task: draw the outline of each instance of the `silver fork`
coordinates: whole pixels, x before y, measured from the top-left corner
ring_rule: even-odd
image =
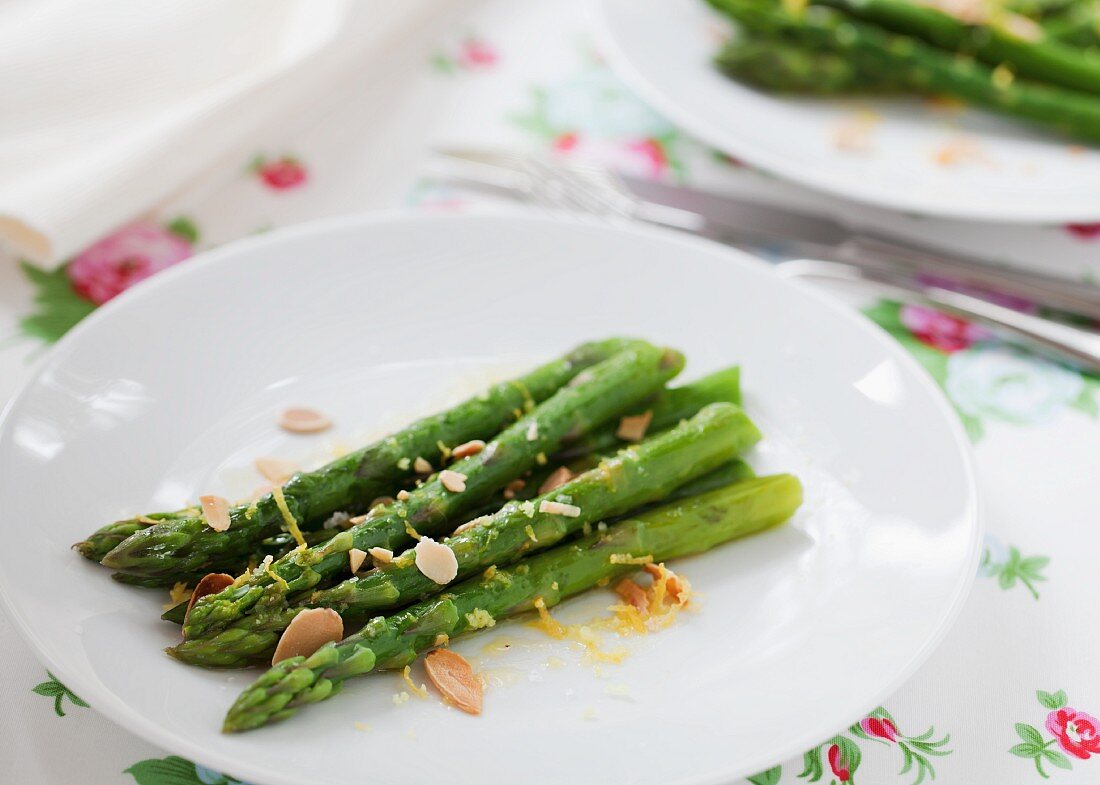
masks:
[[[615,221],[640,221],[710,237],[708,219],[696,212],[646,201],[634,195],[615,174],[597,166],[497,150],[483,151],[465,150],[439,150],[446,159],[429,170],[434,176],[550,210],[573,212]],[[924,304],[986,326],[1008,341],[1025,346],[1091,372],[1100,373],[1100,334],[1012,309],[980,297],[921,282],[919,271],[893,269],[890,264],[828,261],[824,259],[792,259],[775,264],[777,272],[784,277],[855,284],[871,288],[890,297]],[[770,208],[760,206],[760,221],[767,221]],[[751,238],[754,228],[745,226],[744,235]],[[735,244],[752,250],[751,242]]]

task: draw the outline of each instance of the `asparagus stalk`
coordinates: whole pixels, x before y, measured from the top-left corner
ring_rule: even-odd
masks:
[[[754,32],[788,38],[810,48],[834,50],[856,59],[862,69],[893,72],[908,88],[924,93],[953,95],[976,105],[1033,120],[1082,139],[1100,141],[1100,103],[1094,96],[1070,90],[1017,80],[998,79],[993,69],[981,63],[940,50],[919,40],[886,32],[876,26],[854,20],[832,9],[818,6],[807,8],[802,14],[793,14],[771,3],[758,0],[708,0],[712,5]]]
[[[1043,26],[1045,34],[1050,38],[1071,46],[1095,48],[1100,45],[1100,4],[1094,0],[1085,2],[1077,2],[1063,13],[1044,22]]]
[[[696,480],[728,462],[761,438],[758,430],[738,406],[716,402],[670,431],[628,449],[558,488],[528,502],[511,502],[482,522],[443,541],[455,555],[459,569],[455,580],[463,579],[489,566],[510,564],[529,552],[546,549],[598,522],[664,498],[685,482]],[[167,651],[184,662],[211,667],[240,666],[269,658],[282,632],[304,606],[335,608],[346,620],[364,619],[371,614],[387,612],[439,592],[443,588],[421,572],[415,564],[416,553],[410,548],[388,565],[348,579],[331,588],[313,592],[301,606],[252,613],[211,637],[189,639]],[[574,517],[541,511],[542,502],[562,502],[577,508]]]
[[[680,353],[643,344],[622,352],[586,370],[583,375],[501,433],[484,450],[457,463],[409,493],[408,498],[376,509],[362,522],[315,548],[294,550],[267,569],[258,570],[222,592],[201,598],[193,607],[183,628],[185,640],[209,635],[224,628],[253,608],[266,613],[286,606],[288,596],[315,587],[322,579],[348,570],[348,551],[355,548],[365,551],[377,546],[397,550],[411,542],[410,529],[426,536],[452,529],[464,514],[486,502],[497,490],[569,441],[610,420],[660,388],[684,366]],[[460,487],[453,482],[456,477],[464,478]]]
[[[281,489],[287,508],[299,525],[315,528],[335,512],[363,513],[374,498],[391,495],[400,482],[414,475],[411,461],[419,456],[427,458],[439,455],[439,443],[452,446],[473,439],[488,439],[539,401],[545,400],[584,369],[641,342],[618,339],[584,345],[518,379],[501,384],[442,413],[422,419],[399,432],[342,457],[317,470],[295,474]],[[172,520],[135,532],[102,558],[103,565],[142,577],[160,576],[166,578],[229,569],[246,560],[258,542],[286,528],[285,517],[274,494],[267,494],[254,503],[233,507],[229,531],[213,532],[200,517]]]
[[[153,513],[135,518],[122,520],[107,524],[94,532],[82,541],[75,543],[72,547],[84,557],[97,562],[101,561],[107,554],[133,534],[156,524],[168,521],[194,518],[201,513],[198,508],[190,507],[178,511]]]
[[[868,72],[859,68],[853,60],[835,51],[811,50],[781,38],[769,36],[740,35],[727,42],[715,57],[715,65],[727,76],[770,91],[822,96],[842,94],[895,92],[902,86],[890,72]]]
[[[965,21],[928,4],[899,0],[813,0],[834,7],[853,17],[900,34],[913,36],[955,54],[971,55],[993,66],[1007,65],[1017,76],[1092,93],[1100,93],[1100,55],[1047,38],[1038,24],[1022,16],[990,4],[984,18]]]
[[[340,642],[325,645],[311,656],[287,659],[270,669],[236,699],[224,722],[223,732],[240,732],[289,718],[302,706],[327,699],[339,691],[344,681],[376,669],[401,668],[435,645],[440,634],[453,638],[471,630],[471,618],[502,618],[529,610],[540,597],[547,607],[638,568],[634,565],[612,562],[611,556],[651,556],[656,563],[707,550],[721,543],[774,526],[788,519],[801,504],[801,487],[797,479],[787,474],[747,480],[701,496],[657,509],[611,526],[605,533],[594,534],[525,559],[513,567],[469,579],[441,596],[421,602],[393,616],[374,618],[357,633]]]

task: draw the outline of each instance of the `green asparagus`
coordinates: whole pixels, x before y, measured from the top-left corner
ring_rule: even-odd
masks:
[[[902,86],[891,72],[866,71],[859,69],[853,60],[837,52],[820,49],[810,50],[779,37],[739,35],[731,39],[715,56],[715,65],[726,75],[769,91],[811,95],[825,95],[896,92]]]
[[[530,552],[547,548],[598,522],[664,498],[686,482],[700,479],[755,443],[761,435],[743,411],[733,404],[715,403],[669,431],[619,453],[596,468],[535,499],[508,503],[498,512],[443,541],[457,559],[458,571],[455,580],[461,580],[491,565],[505,566]],[[372,614],[387,612],[439,592],[442,587],[422,573],[415,564],[416,553],[411,548],[387,565],[312,594],[298,607],[254,612],[211,637],[188,639],[168,652],[187,663],[208,666],[239,666],[269,658],[282,632],[303,606],[334,608],[348,621],[361,620]],[[572,506],[573,516],[541,511],[542,503],[558,501]]]
[[[224,722],[223,732],[242,732],[289,718],[301,707],[336,695],[346,680],[379,669],[402,667],[437,644],[438,636],[456,637],[473,629],[472,619],[501,618],[529,610],[539,598],[549,607],[602,582],[638,569],[611,556],[651,556],[656,563],[707,550],[721,543],[774,526],[788,519],[801,503],[801,485],[789,474],[747,480],[705,495],[660,508],[611,526],[605,533],[597,533],[526,559],[513,567],[495,570],[492,575],[473,577],[445,593],[391,616],[374,618],[357,633],[338,643],[329,643],[310,656],[289,658],[270,669],[236,699]]]
[[[474,439],[488,439],[525,410],[548,398],[586,368],[641,342],[618,339],[584,345],[514,381],[501,383],[445,412],[421,420],[395,434],[342,457],[316,471],[297,473],[281,489],[290,513],[300,526],[316,528],[337,510],[354,514],[365,511],[374,498],[392,495],[398,483],[414,474],[409,461],[419,456],[427,458],[438,454],[440,444],[451,446]],[[259,541],[286,528],[285,517],[274,494],[267,494],[254,503],[233,507],[229,531],[217,532],[209,528],[201,517],[172,520],[135,532],[101,559],[104,565],[137,576],[164,578],[230,569],[246,559]]]
[[[590,368],[499,435],[479,453],[458,462],[409,493],[407,498],[375,509],[365,520],[320,546],[291,552],[266,569],[261,568],[220,593],[204,596],[193,607],[183,628],[185,640],[217,633],[256,606],[256,611],[268,613],[286,605],[289,596],[315,587],[323,578],[348,570],[348,551],[354,548],[366,551],[373,547],[404,548],[411,540],[410,530],[428,535],[452,529],[463,514],[485,502],[500,488],[569,441],[612,419],[657,390],[684,367],[682,354],[644,344],[626,350]]]
[[[1085,93],[1018,80],[1000,79],[992,68],[971,59],[945,52],[916,39],[889,33],[873,25],[853,20],[830,8],[813,6],[798,14],[791,13],[770,2],[755,0],[708,0],[712,5],[756,33],[790,38],[812,49],[821,48],[838,51],[856,59],[860,69],[891,71],[911,89],[923,93],[952,95],[980,106],[1040,122],[1081,139],[1100,141],[1100,101]]]
[[[813,2],[834,7],[855,18],[903,35],[913,36],[954,54],[971,55],[995,67],[1004,64],[1020,77],[1092,93],[1100,93],[1100,55],[1045,38],[1041,26],[1027,18],[999,8],[994,4],[978,7],[991,10],[981,12],[984,18],[965,21],[932,5],[904,0],[813,0]]]
[[[99,562],[112,550],[136,532],[166,521],[192,519],[202,513],[198,508],[190,507],[178,511],[154,513],[130,519],[121,520],[105,525],[88,536],[86,540],[75,543],[72,547],[85,557],[93,561]]]

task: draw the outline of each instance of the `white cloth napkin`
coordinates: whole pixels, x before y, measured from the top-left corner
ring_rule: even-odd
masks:
[[[0,0],[0,241],[17,254],[41,263],[57,263],[113,228],[155,207],[279,114],[291,119],[326,82],[350,67],[362,68],[420,18],[432,0],[196,0]]]

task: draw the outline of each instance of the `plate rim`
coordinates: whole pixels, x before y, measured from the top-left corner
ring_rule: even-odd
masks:
[[[722,152],[744,160],[751,165],[780,178],[784,182],[809,189],[816,194],[836,196],[856,204],[941,219],[983,222],[1012,225],[1036,225],[1093,222],[1100,218],[1100,197],[1093,206],[1083,205],[1072,210],[1052,207],[1048,200],[1039,199],[1030,207],[1023,205],[1007,206],[979,199],[974,201],[943,206],[925,199],[908,199],[904,189],[877,188],[871,193],[849,186],[849,181],[859,184],[860,178],[826,177],[794,165],[787,165],[781,156],[771,154],[744,140],[734,140],[709,120],[696,115],[651,81],[625,50],[611,20],[610,7],[621,0],[595,0],[586,7],[587,26],[596,43],[596,47],[618,77],[648,104],[676,125]]]
[[[427,212],[413,208],[397,208],[333,216],[294,224],[262,234],[243,238],[200,253],[183,263],[142,281],[96,310],[49,348],[43,360],[0,411],[0,433],[4,432],[12,413],[61,352],[104,319],[110,319],[127,304],[155,290],[173,285],[178,278],[190,276],[258,247],[308,236],[395,223],[468,223],[516,220],[567,228],[595,228],[663,240],[728,257],[731,263],[768,271],[773,266],[752,254],[674,230],[628,222],[610,222],[571,214],[513,208],[479,210],[462,213]],[[802,290],[840,318],[865,331],[914,377],[914,381],[930,394],[945,423],[961,463],[967,500],[970,537],[967,570],[954,588],[950,605],[931,634],[898,670],[894,678],[876,691],[864,713],[898,691],[942,643],[961,613],[975,581],[985,527],[984,511],[972,448],[962,426],[942,391],[914,358],[883,329],[840,300],[802,281],[776,277],[782,284]],[[303,785],[299,778],[209,751],[164,727],[145,722],[142,715],[98,681],[82,679],[57,660],[35,633],[9,593],[5,576],[0,572],[0,605],[36,658],[68,685],[74,685],[96,713],[141,739],[205,767],[259,785]],[[830,719],[789,738],[771,764],[783,763],[858,718],[853,716],[835,727]],[[668,785],[721,785],[757,772],[757,762],[747,768],[733,761],[728,768],[683,777]]]

